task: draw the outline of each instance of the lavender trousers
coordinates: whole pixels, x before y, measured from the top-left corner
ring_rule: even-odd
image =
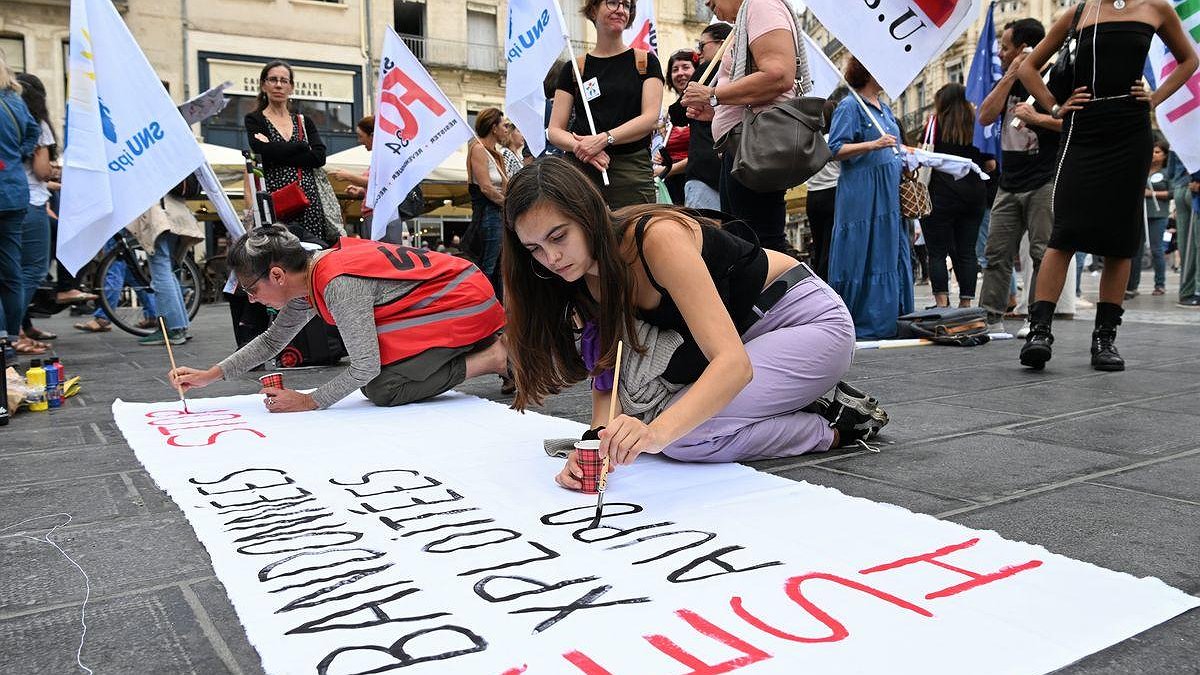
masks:
[[[814,275],[791,288],[742,338],[753,368],[753,379],[724,409],[663,450],[663,454],[675,460],[697,462],[736,462],[792,456],[829,449],[834,437],[826,419],[800,410],[836,386],[850,369],[855,347],[854,321],[840,297],[824,282]],[[675,395],[668,408],[688,391],[687,387]]]

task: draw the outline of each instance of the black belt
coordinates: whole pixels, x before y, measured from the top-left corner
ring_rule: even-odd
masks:
[[[756,320],[762,317],[794,286],[814,276],[807,264],[801,263],[787,271],[780,276],[765,289],[761,293],[753,308]]]

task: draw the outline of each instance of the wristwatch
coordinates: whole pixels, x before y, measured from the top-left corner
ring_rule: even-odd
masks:
[[[615,140],[612,134],[607,132],[606,137],[606,143],[608,146],[612,146],[615,142]]]
[[[716,108],[719,104],[718,99],[716,93],[716,87],[713,87],[712,92],[709,97],[708,101],[711,107]]]

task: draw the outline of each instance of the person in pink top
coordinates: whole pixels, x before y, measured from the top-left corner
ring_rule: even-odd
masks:
[[[697,82],[690,83],[682,98],[691,118],[712,120],[713,137],[720,148],[724,136],[738,133],[746,106],[759,110],[807,91],[811,86],[803,51],[796,51],[796,23],[788,0],[709,0],[708,4],[720,21],[735,21],[737,26],[720,64],[715,86],[705,86]],[[754,229],[763,247],[788,253],[796,253],[784,235],[786,213],[784,190],[761,193],[752,191],[731,176],[734,154],[727,149],[723,154],[720,188],[722,210],[746,222]],[[797,92],[797,79],[802,84]]]

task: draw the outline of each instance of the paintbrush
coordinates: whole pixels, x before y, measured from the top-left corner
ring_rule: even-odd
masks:
[[[160,315],[159,321],[170,362],[172,373],[177,369],[167,328],[164,319]],[[176,386],[183,408],[184,414],[190,414],[187,405],[184,393],[182,386],[177,384]]]
[[[614,368],[613,386],[610,399],[606,428],[610,427],[614,418],[619,394],[619,382],[623,348],[623,342],[618,340],[616,360]],[[601,517],[608,470],[609,470],[609,456],[605,454],[603,460],[597,486],[598,491],[596,513],[590,527],[596,527]]]

